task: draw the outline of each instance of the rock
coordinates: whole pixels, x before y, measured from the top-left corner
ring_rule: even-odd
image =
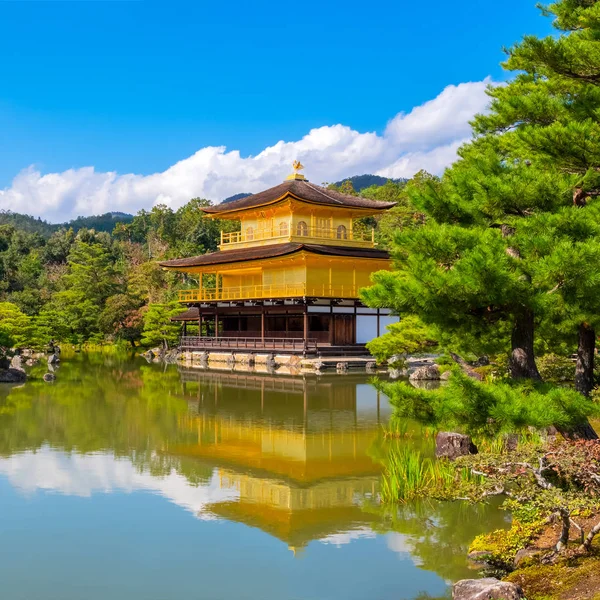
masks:
[[[409,380],[440,380],[440,373],[439,369],[437,365],[430,365],[417,368],[409,375]]]
[[[336,365],[336,370],[339,372],[347,372],[348,370],[348,363],[344,362],[338,362]]]
[[[11,360],[9,369],[17,370],[21,371],[25,370],[23,368],[22,360],[21,356],[17,355],[14,355]]]
[[[398,369],[390,368],[388,371],[390,378],[394,380],[404,376],[403,371]]]
[[[449,380],[452,374],[452,371],[450,370],[443,372],[440,377],[441,381],[445,381]]]
[[[51,354],[48,358],[48,364],[55,364],[59,362],[60,360],[56,354]]]
[[[52,382],[56,380],[56,375],[53,373],[49,373],[51,372],[44,374],[43,379],[46,382]]]
[[[472,361],[468,363],[470,366],[475,367],[479,367],[488,366],[490,365],[490,361],[488,356],[483,356],[474,361]]]
[[[457,433],[445,432],[439,432],[436,437],[436,457],[441,458],[446,458],[453,460],[461,456],[478,453],[477,447],[473,443],[469,436]]]
[[[540,549],[532,548],[523,548],[517,552],[514,558],[514,564],[513,562],[515,568],[520,568],[528,566],[534,562],[541,557],[542,552]]]
[[[312,365],[315,370],[315,371],[319,372],[325,367],[325,363],[324,363],[321,361],[315,361]]]
[[[377,363],[374,361],[369,361],[371,362],[367,362],[365,366],[365,370],[370,373],[373,373],[377,371]]]
[[[523,591],[517,584],[501,581],[495,578],[477,579],[461,580],[454,584],[452,595],[453,600],[517,600],[525,598]]]
[[[513,452],[517,450],[519,443],[521,437],[517,434],[507,434],[504,439],[505,449],[509,452]]]
[[[0,383],[21,383],[25,381],[27,377],[25,371],[21,369],[15,369],[9,368],[0,370]]]
[[[489,561],[491,557],[490,552],[484,551],[473,551],[468,554],[468,559],[480,567],[485,567],[489,566]]]

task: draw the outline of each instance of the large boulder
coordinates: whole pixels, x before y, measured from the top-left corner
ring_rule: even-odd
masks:
[[[501,581],[495,578],[477,579],[461,580],[454,584],[452,595],[453,600],[519,600],[525,598],[523,591],[519,585],[513,583]]]
[[[447,432],[439,432],[436,437],[436,457],[441,458],[446,458],[453,460],[461,456],[465,456],[471,454],[477,454],[479,451],[469,436],[457,433]]]
[[[440,380],[441,375],[439,369],[437,365],[429,365],[416,368],[414,371],[410,373],[409,378],[411,380]]]
[[[26,381],[26,374],[24,370],[20,369],[14,369],[10,368],[8,369],[0,369],[0,383],[21,383]]]

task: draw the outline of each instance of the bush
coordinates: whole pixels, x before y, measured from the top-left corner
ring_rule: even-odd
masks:
[[[600,406],[595,402],[570,389],[559,387],[552,384],[529,381],[515,381],[481,382],[469,378],[456,366],[447,385],[435,390],[418,389],[405,382],[377,382],[376,386],[389,397],[394,409],[394,418],[411,418],[431,427],[453,431],[463,431],[473,436],[494,437],[506,433],[515,433],[531,427],[538,429],[554,426],[561,430],[573,429],[585,422],[589,416],[600,415]]]
[[[575,376],[575,363],[569,358],[553,354],[547,354],[537,359],[537,364],[540,374],[544,380],[555,382],[566,382],[573,381]]]

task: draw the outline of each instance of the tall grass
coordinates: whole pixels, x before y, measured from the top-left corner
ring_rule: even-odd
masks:
[[[386,458],[381,490],[381,498],[384,503],[405,502],[424,497],[437,498],[451,497],[455,494],[457,487],[467,483],[476,483],[482,478],[472,474],[468,468],[462,468],[452,462],[423,456],[420,451],[405,447],[393,449]]]

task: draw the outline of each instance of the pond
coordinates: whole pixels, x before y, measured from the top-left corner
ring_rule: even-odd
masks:
[[[427,502],[384,508],[377,501],[386,444],[382,431],[392,410],[364,375],[331,375],[299,377],[191,370],[147,363],[142,359],[110,354],[91,353],[64,357],[54,383],[41,382],[44,367],[34,368],[31,380],[21,387],[0,386],[0,576],[3,600],[173,600],[181,598],[255,600],[392,600],[447,597],[451,581],[473,575],[466,561],[467,546],[477,533],[506,526],[506,515],[493,506]],[[407,424],[405,442],[428,448],[431,444],[416,425]]]

